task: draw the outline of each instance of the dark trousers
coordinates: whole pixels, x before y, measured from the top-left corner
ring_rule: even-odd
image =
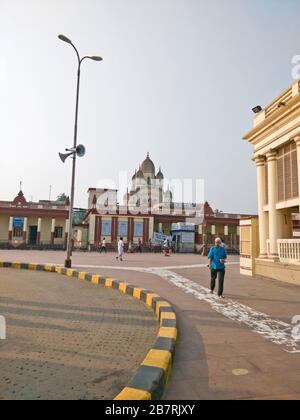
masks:
[[[218,278],[219,287],[218,290],[218,296],[222,296],[224,291],[225,270],[226,269],[222,269],[216,270],[217,269],[212,269],[211,272],[211,290],[214,291],[216,286],[216,279]]]
[[[100,253],[104,252],[107,253],[107,251],[106,247],[102,246],[100,252]]]

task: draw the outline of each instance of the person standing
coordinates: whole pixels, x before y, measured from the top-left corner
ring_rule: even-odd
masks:
[[[118,243],[118,256],[115,258],[118,260],[123,261],[124,251],[124,246],[125,248],[124,242],[122,237],[121,237]]]
[[[222,246],[222,242],[220,238],[216,238],[215,242],[215,246],[211,248],[208,257],[210,261],[209,267],[211,271],[211,294],[213,294],[216,286],[216,280],[218,277],[218,295],[220,298],[224,298],[224,292],[225,270],[225,263],[227,259],[227,254],[226,249]]]
[[[134,252],[134,247],[132,242],[130,240],[128,247],[128,252],[129,254],[133,254]]]
[[[138,243],[137,252],[142,253],[142,242],[140,238],[138,241]]]
[[[168,239],[167,238],[164,242],[164,244],[163,249],[164,247],[164,253],[165,257],[169,257],[170,249],[170,243]]]
[[[107,253],[106,242],[106,238],[103,238],[101,248],[100,253],[104,252]]]

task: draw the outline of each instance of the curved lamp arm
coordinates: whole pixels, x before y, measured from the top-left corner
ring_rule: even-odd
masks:
[[[98,56],[85,56],[82,58],[80,58],[80,55],[77,49],[71,40],[64,35],[61,34],[57,36],[60,40],[71,45],[75,51],[78,61],[79,68],[80,67],[82,62],[86,59],[89,59],[94,61],[98,61],[98,62],[103,60],[102,57]]]

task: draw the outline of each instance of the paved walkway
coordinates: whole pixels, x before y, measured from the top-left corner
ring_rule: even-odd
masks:
[[[116,262],[113,254],[106,255],[74,253],[74,265],[98,273],[117,277],[148,289],[152,289],[173,303],[179,319],[180,337],[176,353],[167,399],[300,399],[300,342],[295,342],[291,336],[292,329],[291,320],[296,315],[300,315],[300,287],[267,279],[254,279],[240,276],[236,257],[230,258],[226,281],[226,304],[206,294],[209,287],[209,273],[206,267],[207,259],[192,255],[177,255],[166,258],[158,254],[128,255],[124,263]],[[0,251],[0,259],[64,263],[64,253],[32,253]]]
[[[7,269],[0,269],[0,315],[6,316],[7,326],[7,340],[0,340],[0,399],[22,399],[26,400],[49,399],[85,400],[98,399],[111,399],[119,393],[133,375],[134,371],[142,361],[156,338],[158,327],[154,314],[140,302],[112,290],[55,274]]]

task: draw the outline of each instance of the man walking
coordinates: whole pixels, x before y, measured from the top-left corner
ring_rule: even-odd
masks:
[[[122,237],[121,237],[118,243],[118,256],[115,258],[118,260],[123,261],[124,251],[124,246],[125,248],[124,242]]]
[[[227,259],[227,254],[226,249],[222,246],[222,242],[220,238],[216,238],[215,242],[215,246],[211,248],[208,257],[210,261],[209,267],[211,271],[211,294],[213,294],[216,286],[216,279],[218,278],[219,285],[218,290],[218,295],[220,298],[224,298],[223,294],[224,292],[225,268],[225,263]]]
[[[106,238],[103,238],[101,248],[100,253],[104,252],[107,253],[106,242]]]

